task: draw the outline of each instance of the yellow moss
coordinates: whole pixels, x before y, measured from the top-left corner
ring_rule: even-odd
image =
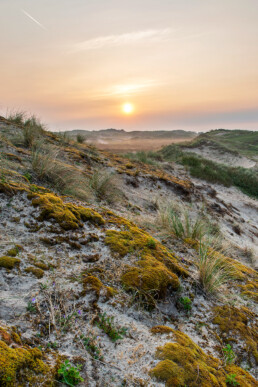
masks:
[[[106,231],[106,235],[105,242],[110,248],[113,252],[117,253],[121,257],[123,257],[129,253],[137,252],[141,259],[146,257],[144,256],[151,256],[157,260],[163,263],[171,270],[177,274],[184,276],[188,276],[188,272],[186,270],[183,266],[179,264],[177,257],[171,253],[157,240],[153,238],[146,232],[140,229],[130,222],[118,217],[116,218],[112,217],[111,221],[114,223],[116,219],[118,225],[123,226],[128,229],[124,231],[108,230]],[[149,242],[151,238],[155,244],[154,248]]]
[[[78,211],[80,215],[82,221],[90,221],[95,224],[100,225],[104,224],[105,222],[105,221],[101,215],[95,211],[89,208],[79,207],[78,206]]]
[[[258,293],[256,292],[249,291],[245,291],[241,293],[242,295],[247,296],[247,297],[252,299],[258,303]]]
[[[11,249],[6,252],[6,254],[10,257],[16,257],[19,251],[18,248],[15,247]]]
[[[83,290],[82,295],[86,294],[88,290],[90,291],[94,291],[97,297],[98,298],[99,298],[101,289],[103,291],[102,295],[104,295],[106,299],[107,300],[108,300],[114,296],[117,292],[114,288],[107,286],[106,286],[102,283],[100,279],[92,275],[85,275],[82,281],[83,285]]]
[[[155,326],[150,329],[151,333],[156,334],[168,334],[174,331],[173,330],[173,329],[167,326],[158,325],[160,326]]]
[[[160,298],[164,298],[166,294],[167,287],[170,286],[174,290],[178,289],[180,285],[177,275],[172,272],[162,263],[150,256],[138,262],[139,267],[131,267],[122,275],[121,280],[124,285],[129,289],[136,290],[148,296]]]
[[[29,267],[25,269],[25,272],[30,273],[31,273],[39,279],[43,277],[44,275],[44,270],[43,270],[39,268],[31,267]]]
[[[13,341],[17,344],[22,344],[20,336],[13,330],[11,333],[11,337]]]
[[[53,194],[42,194],[44,195],[36,196],[32,201],[33,206],[39,206],[41,210],[41,215],[40,213],[39,220],[41,221],[52,218],[55,219],[60,226],[66,230],[79,228],[79,223],[76,217],[63,202],[60,198]]]
[[[8,269],[12,269],[16,266],[19,266],[20,262],[20,259],[12,257],[7,256],[4,256],[0,257],[0,267],[2,267]]]
[[[35,262],[34,265],[35,266],[43,270],[48,270],[49,268],[50,267],[46,264],[42,262]]]
[[[97,212],[91,209],[78,206],[69,203],[67,204],[64,203],[61,198],[51,193],[47,193],[43,194],[32,194],[29,196],[33,198],[32,203],[35,206],[39,206],[41,210],[41,213],[38,220],[42,221],[46,219],[55,219],[58,224],[65,230],[69,230],[78,228],[82,226],[82,221],[89,221],[95,224],[104,224],[104,219]]]
[[[239,309],[225,305],[223,306],[218,306],[213,309],[214,316],[212,322],[218,326],[220,336],[224,343],[230,342],[232,338],[236,338],[238,342],[240,341],[244,341],[244,351],[239,351],[237,355],[240,362],[244,357],[246,353],[250,362],[253,355],[255,359],[257,365],[258,361],[258,353],[257,349],[258,335],[257,326],[255,323],[255,314],[248,309],[244,307]]]
[[[233,373],[237,374],[237,379],[241,385],[248,387],[257,386],[256,382],[249,373],[236,366],[228,366],[224,369],[221,361],[207,354],[184,333],[177,331],[172,331],[177,343],[167,343],[162,347],[158,347],[156,354],[157,358],[162,361],[150,371],[150,375],[166,383],[166,387],[180,387],[184,386],[199,387],[226,387],[226,375]]]
[[[7,330],[0,326],[0,339],[6,343],[6,344],[10,344],[12,340],[12,336],[11,335]]]
[[[257,302],[258,302],[258,282],[256,281],[248,281],[246,284],[242,285],[240,285],[242,292],[241,294],[250,298]]]
[[[117,290],[112,287],[108,286],[105,287],[106,292],[106,296],[108,300],[109,299],[115,296],[118,292]]]
[[[179,259],[171,253],[157,240],[153,238],[146,232],[140,229],[133,223],[121,217],[117,217],[111,211],[106,211],[105,214],[109,222],[124,229],[120,231],[114,230],[107,230],[106,235],[105,242],[109,247],[113,253],[120,257],[123,257],[128,254],[133,254],[140,258],[136,266],[128,268],[121,278],[122,282],[128,290],[135,290],[153,304],[153,298],[163,298],[169,285],[174,291],[180,286],[178,275],[184,276],[188,276],[187,270],[179,263]]]
[[[23,191],[27,189],[27,186],[24,184],[12,181],[7,181],[9,182],[0,182],[0,193],[3,193],[7,195],[12,196],[16,194],[18,192]],[[16,175],[16,172],[14,171],[7,171],[10,172],[15,172]],[[18,175],[17,178],[19,178]]]
[[[87,290],[91,290],[95,291],[96,295],[99,296],[101,288],[104,286],[102,282],[96,277],[91,275],[87,276],[84,276],[83,281],[83,285],[84,293],[85,295]]]
[[[21,164],[22,160],[21,157],[20,157],[17,155],[10,153],[5,153],[5,154],[8,158],[8,159],[20,162]]]
[[[42,361],[42,354],[40,350],[36,348],[21,347],[17,348],[10,348],[4,341],[0,341],[0,386],[12,387],[25,385],[30,386],[41,385],[46,387],[54,385],[53,373],[50,367]]]

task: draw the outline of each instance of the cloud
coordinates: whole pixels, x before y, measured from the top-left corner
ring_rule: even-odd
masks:
[[[21,10],[23,13],[25,15],[40,27],[45,30],[47,30],[43,25],[32,16],[27,12],[25,10],[21,9]]]
[[[96,93],[95,97],[100,98],[98,97],[118,96],[122,95],[123,96],[128,96],[137,94],[141,93],[150,88],[157,87],[155,86],[160,85],[160,83],[154,80],[144,80],[142,81],[137,81],[129,83],[123,84],[118,84]]]
[[[171,30],[169,27],[165,29],[152,29],[122,34],[104,36],[91,39],[78,43],[74,46],[74,50],[77,51],[92,50],[104,48],[109,47],[114,47],[118,46],[134,44],[139,42],[148,41],[159,41],[164,39],[170,34]]]

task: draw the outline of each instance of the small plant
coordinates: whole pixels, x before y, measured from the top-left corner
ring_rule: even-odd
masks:
[[[31,302],[30,300],[27,305],[27,311],[31,313],[36,313],[37,311],[37,307],[36,309],[35,303],[36,301],[34,297]]]
[[[61,382],[64,383],[69,386],[74,386],[85,380],[80,376],[80,370],[82,366],[81,365],[75,366],[71,365],[68,360],[65,360],[60,366],[58,370],[58,374],[61,378]]]
[[[85,139],[85,137],[83,135],[79,134],[77,134],[76,138],[77,142],[81,144],[84,143]]]
[[[15,124],[19,125],[23,125],[24,123],[25,116],[25,112],[19,111],[12,111],[6,118],[7,120]]]
[[[1,175],[1,183],[4,184],[6,183],[6,178],[2,170]]]
[[[58,347],[58,343],[56,342],[51,342],[51,341],[47,343],[47,348],[57,349]]]
[[[32,177],[30,173],[28,172],[26,172],[22,175],[30,182],[31,182]]]
[[[113,324],[114,324],[114,317],[112,316],[113,317],[106,316],[106,313],[102,313],[104,314],[99,314],[99,321],[96,322],[96,325],[101,329],[110,337],[111,341],[115,342],[120,339],[121,339],[125,336],[128,329],[124,327],[120,328],[116,328]]]
[[[147,240],[147,247],[151,249],[155,249],[156,247],[156,243],[154,239],[150,238]]]
[[[90,337],[86,337],[83,335],[80,336],[80,337],[85,348],[93,358],[99,360],[103,360],[103,356],[101,355],[101,351],[97,345],[96,338],[96,336]]]
[[[179,300],[179,301],[182,305],[186,311],[190,311],[192,307],[192,303],[190,299],[187,297],[181,297]]]
[[[66,332],[70,330],[72,323],[73,325],[74,319],[79,315],[75,312],[70,312],[72,313],[67,313],[62,316],[60,316],[59,321],[58,319],[59,324],[62,329],[62,331]]]
[[[233,352],[232,348],[230,344],[227,344],[225,348],[222,349],[224,353],[225,363],[228,364],[232,364],[236,356],[235,355],[234,350]]]
[[[39,190],[39,187],[35,186],[37,185],[31,184],[30,187],[29,186],[31,192],[36,192],[34,193],[39,192],[40,188]]]
[[[226,375],[226,383],[233,386],[236,386],[241,385],[236,381],[235,377],[236,379],[236,374],[230,374]]]

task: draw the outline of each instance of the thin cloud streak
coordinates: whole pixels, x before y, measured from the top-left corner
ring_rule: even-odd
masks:
[[[25,16],[26,16],[30,19],[40,27],[45,30],[47,30],[43,25],[32,16],[27,12],[25,10],[21,9],[21,10]]]
[[[144,92],[148,89],[151,88],[156,87],[161,84],[161,83],[154,80],[145,80],[147,81],[138,82],[134,82],[126,84],[122,84],[116,85],[101,92],[102,91],[96,93],[95,97],[122,96],[126,96],[135,95]]]
[[[112,35],[104,36],[87,40],[83,42],[77,43],[74,48],[74,51],[94,50],[109,47],[114,47],[123,45],[134,44],[144,41],[159,41],[165,39],[171,32],[171,28],[162,29],[156,30],[153,29],[128,33],[116,35]]]

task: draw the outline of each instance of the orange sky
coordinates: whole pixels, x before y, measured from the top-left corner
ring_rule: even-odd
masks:
[[[5,115],[7,109],[18,109],[37,114],[54,130],[81,128],[88,129],[98,129],[112,127],[133,130],[177,129],[206,130],[213,128],[235,128],[258,129],[258,0],[252,0],[159,0],[132,0],[128,2],[113,0],[36,0],[9,0],[0,2],[0,36],[1,60],[0,83],[0,114]],[[122,105],[129,102],[135,106],[132,114],[123,114]]]

